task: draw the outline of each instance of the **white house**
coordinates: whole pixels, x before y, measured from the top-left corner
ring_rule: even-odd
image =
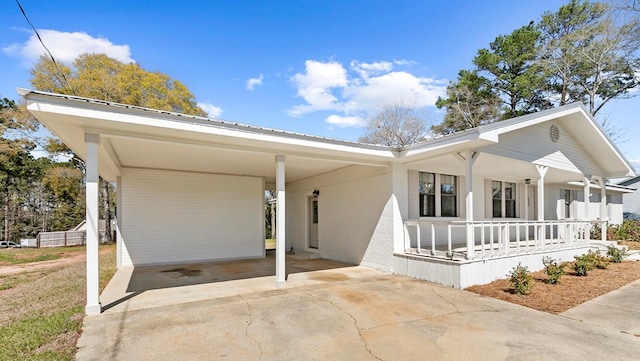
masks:
[[[640,214],[640,191],[637,190],[640,188],[640,176],[637,176],[618,183],[617,185],[631,188],[634,192],[623,194],[623,211],[633,213]]]
[[[264,189],[277,189],[276,285],[286,284],[285,251],[291,248],[317,253],[321,257],[460,287],[489,282],[502,277],[519,262],[539,270],[543,256],[567,259],[584,252],[595,242],[589,235],[592,225],[621,221],[622,194],[630,189],[606,184],[609,179],[635,176],[634,169],[581,105],[574,104],[484,126],[399,149],[336,140],[58,94],[21,90],[30,111],[87,163],[87,314],[99,313],[97,236],[98,212],[97,175],[117,183],[118,267],[264,257]]]

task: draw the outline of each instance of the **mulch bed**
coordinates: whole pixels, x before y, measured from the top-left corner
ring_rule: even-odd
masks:
[[[511,292],[511,285],[508,279],[501,279],[485,285],[478,285],[467,288],[466,290],[482,295],[529,307],[538,310],[555,314],[563,312],[580,304],[640,279],[640,261],[624,261],[620,263],[611,263],[607,269],[596,269],[589,271],[587,277],[580,277],[575,275],[569,266],[564,269],[568,272],[560,279],[560,284],[554,285],[546,283],[547,278],[543,271],[530,273],[536,279],[531,293],[527,295],[518,295]]]

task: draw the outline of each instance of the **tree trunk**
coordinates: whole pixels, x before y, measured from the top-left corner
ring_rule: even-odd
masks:
[[[4,241],[7,242],[7,246],[8,245],[9,237],[9,204],[10,194],[8,189],[5,196],[4,218]]]
[[[105,237],[104,241],[108,243],[112,243],[111,218],[110,212],[109,191],[109,182],[102,180],[102,186],[101,190],[102,194],[102,206],[103,218],[105,222]]]

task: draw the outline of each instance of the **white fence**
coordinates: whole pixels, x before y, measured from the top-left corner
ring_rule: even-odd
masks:
[[[606,222],[596,221],[565,220],[529,221],[454,221],[448,222],[442,221],[410,220],[405,222],[405,253],[452,259],[470,259],[478,258],[482,259],[500,257],[518,254],[526,254],[554,249],[565,249],[581,247],[589,244],[591,225],[600,223],[606,230]],[[606,240],[606,232],[603,232],[603,240]]]
[[[38,234],[37,239],[37,248],[60,247],[73,246],[80,245],[84,245],[86,240],[86,231],[63,231],[59,232],[42,232]]]

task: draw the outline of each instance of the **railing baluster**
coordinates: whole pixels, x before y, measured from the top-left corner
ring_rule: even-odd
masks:
[[[436,253],[436,238],[435,227],[435,223],[431,223],[431,236],[432,244],[431,251],[431,255],[435,255]]]
[[[453,258],[452,245],[452,235],[451,224],[448,224],[447,231],[447,256]]]
[[[420,222],[417,222],[416,225],[417,235],[416,239],[417,247],[417,254],[421,254],[421,237]]]
[[[481,236],[481,258],[484,259],[485,255],[485,224],[484,222],[480,224]]]

